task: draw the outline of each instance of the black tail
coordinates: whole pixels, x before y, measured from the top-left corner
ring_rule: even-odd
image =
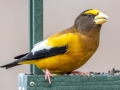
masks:
[[[14,57],[14,59],[19,59],[23,57],[29,53],[24,53],[26,54],[19,55]]]
[[[17,63],[19,62],[11,62],[11,63],[1,66],[0,67],[0,68],[4,68],[8,69],[14,67],[15,66],[22,65]]]
[[[8,64],[1,66],[0,67],[0,68],[4,68],[8,69],[13,67],[16,66],[20,65],[22,64],[18,64],[19,59],[25,56],[26,55],[29,53],[24,53],[26,54],[19,55],[15,57],[14,58],[14,59],[18,59],[18,60],[12,62]]]

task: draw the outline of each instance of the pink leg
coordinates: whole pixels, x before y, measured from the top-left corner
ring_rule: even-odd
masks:
[[[45,76],[45,81],[47,79],[49,83],[50,85],[51,83],[50,76],[55,77],[48,71],[50,70],[46,69]]]
[[[86,72],[87,73],[79,71],[78,71],[74,71],[70,74],[76,74],[81,75],[85,76],[84,75],[89,77],[90,75],[90,74]]]

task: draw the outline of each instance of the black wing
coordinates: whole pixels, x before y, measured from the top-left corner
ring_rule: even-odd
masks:
[[[24,60],[28,60],[39,59],[53,56],[60,54],[62,54],[66,52],[67,50],[67,46],[62,46],[64,47],[55,47],[48,50],[46,49],[41,50],[37,51],[33,54],[32,52],[29,53],[20,59],[23,59],[20,61]]]
[[[30,60],[39,59],[53,56],[60,54],[62,54],[66,52],[67,50],[67,46],[62,46],[64,47],[55,47],[48,50],[46,49],[41,50],[37,51],[33,54],[32,52],[21,55],[14,57],[15,59],[19,59],[17,60],[2,66],[0,66],[0,68],[6,68],[6,69],[16,66],[20,65],[22,64],[17,64],[20,62]]]

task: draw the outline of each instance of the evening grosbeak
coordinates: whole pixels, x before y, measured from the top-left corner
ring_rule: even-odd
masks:
[[[38,68],[43,70],[46,74],[45,75],[45,79],[49,79],[48,80],[51,85],[50,76],[56,75],[60,75],[71,72],[77,69],[86,63],[95,52],[97,50],[99,43],[100,35],[100,31],[102,24],[106,22],[108,20],[108,16],[104,14],[100,11],[96,9],[89,9],[84,11],[75,19],[74,25],[69,28],[66,29],[49,37],[49,38],[36,44],[32,50],[28,53],[14,57],[15,61],[12,62],[5,65],[1,66],[1,68],[5,68],[7,69],[18,65],[25,64],[35,64]]]

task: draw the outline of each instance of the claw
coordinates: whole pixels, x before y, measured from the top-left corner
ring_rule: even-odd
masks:
[[[49,84],[51,84],[50,76],[54,77],[54,75],[50,73],[48,69],[46,69],[45,76],[45,80],[48,80]]]
[[[75,71],[74,71],[70,74],[76,74],[84,76],[84,75],[89,77],[90,75],[91,74],[87,72]]]

